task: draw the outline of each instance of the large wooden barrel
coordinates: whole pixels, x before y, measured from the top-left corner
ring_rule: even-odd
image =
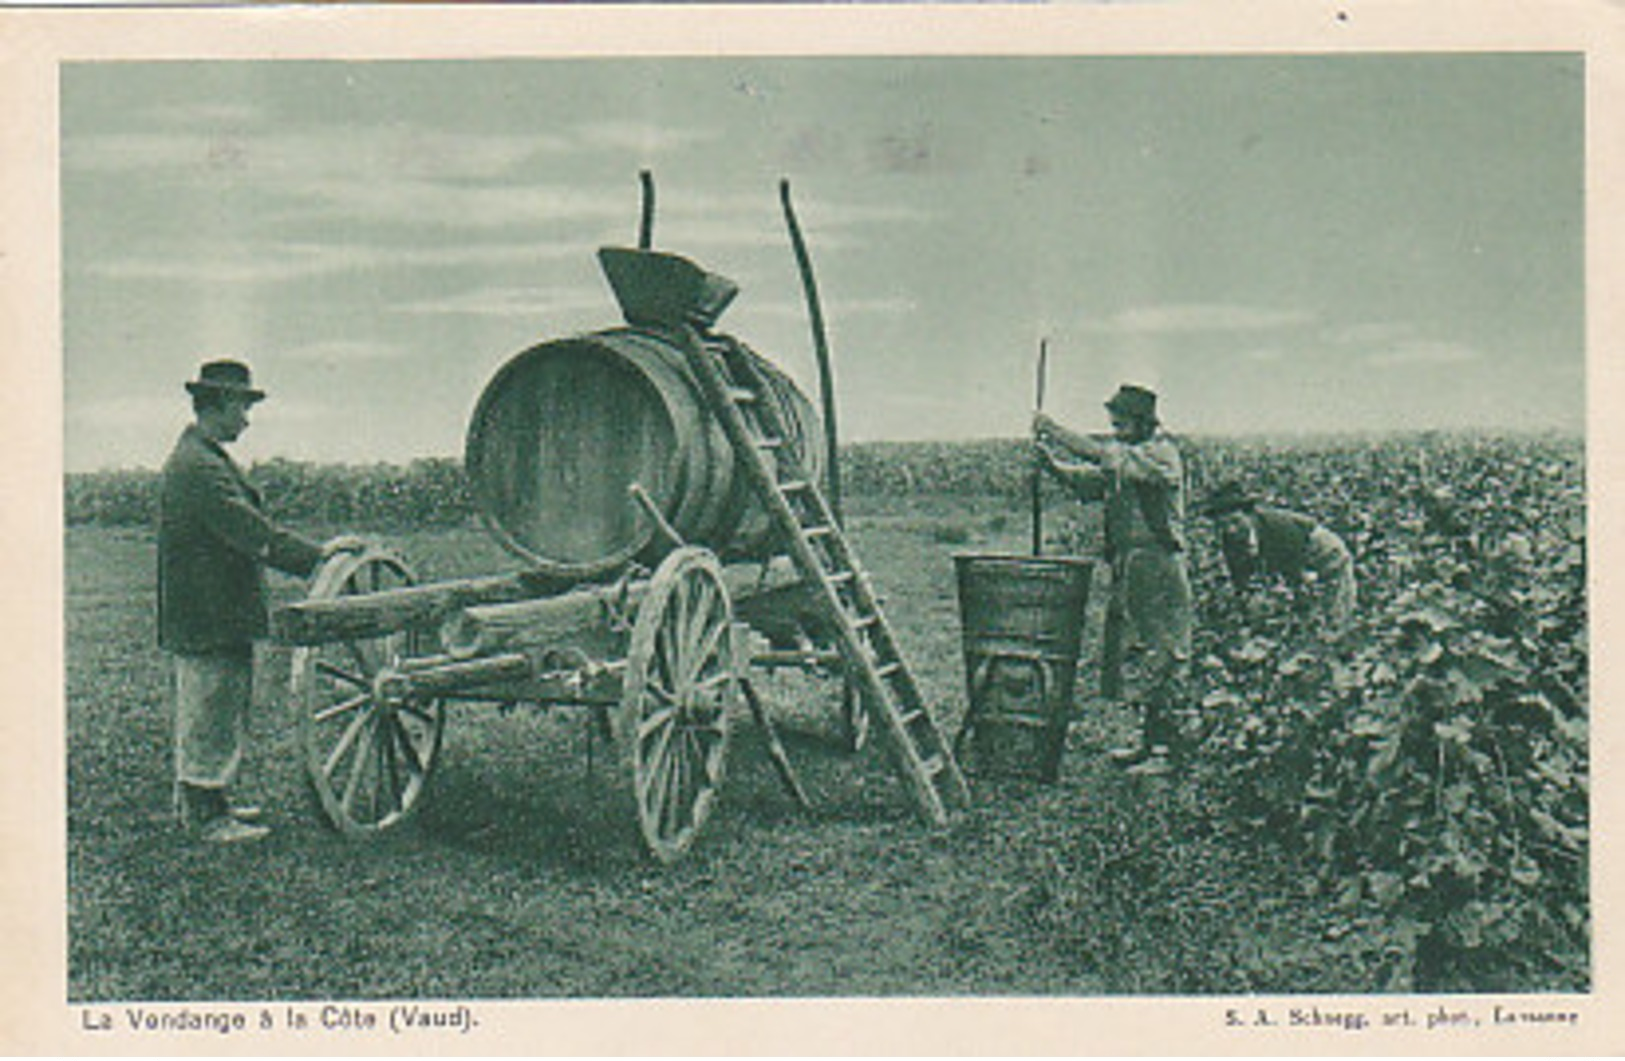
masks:
[[[479,398],[467,435],[465,463],[473,499],[496,539],[541,571],[585,579],[615,574],[633,559],[652,566],[669,547],[653,520],[634,503],[628,488],[639,483],[669,523],[688,543],[708,546],[725,559],[763,558],[778,550],[765,511],[746,482],[719,422],[708,412],[680,348],[657,331],[625,327],[544,343],[519,353],[497,371]],[[810,403],[782,371],[751,353],[771,386],[770,398],[790,425],[794,451],[821,481],[825,464],[824,431]]]

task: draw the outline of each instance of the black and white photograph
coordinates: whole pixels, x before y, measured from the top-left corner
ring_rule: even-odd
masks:
[[[45,423],[6,442],[46,494],[11,518],[46,535],[39,555],[17,547],[11,640],[59,654],[13,705],[48,735],[7,749],[52,791],[11,801],[45,870],[38,1038],[85,1052],[852,1052],[1517,1052],[1618,1049],[1606,1006],[1606,792],[1591,765],[1611,744],[1591,708],[1606,679],[1608,492],[1619,442],[1603,426],[1619,387],[1605,251],[1617,250],[1619,10],[1570,10],[1543,32],[1479,31],[1391,8],[1323,10],[1250,38],[1147,33],[1149,9],[835,11],[735,7],[698,15],[486,9],[467,26],[442,11],[121,12],[0,19],[46,43],[8,67],[48,148],[7,167],[7,212],[44,230],[2,257],[23,339],[13,388]],[[226,38],[181,47],[194,22]]]

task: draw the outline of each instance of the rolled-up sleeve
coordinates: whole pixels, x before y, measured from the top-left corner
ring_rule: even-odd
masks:
[[[1079,501],[1088,502],[1102,500],[1106,495],[1108,479],[1106,473],[1095,467],[1089,466],[1067,465],[1061,472],[1062,480]]]
[[[1105,466],[1127,481],[1155,483],[1173,489],[1179,488],[1182,480],[1182,466],[1177,447],[1168,439],[1156,438],[1139,445],[1116,445],[1109,449]]]

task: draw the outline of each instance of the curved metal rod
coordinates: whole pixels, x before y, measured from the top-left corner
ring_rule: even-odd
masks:
[[[837,524],[843,524],[841,484],[833,375],[820,302],[809,256],[791,203],[789,180],[780,179],[780,199],[803,287],[819,372],[820,396],[826,437],[828,488],[828,503]]]

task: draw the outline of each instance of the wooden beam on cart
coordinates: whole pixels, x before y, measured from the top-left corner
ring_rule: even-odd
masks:
[[[303,601],[278,608],[272,616],[271,636],[280,643],[292,646],[309,646],[335,642],[368,640],[412,628],[432,627],[460,609],[472,605],[521,599],[557,591],[557,584],[528,571],[515,574],[438,582],[374,592]]]
[[[581,588],[551,597],[466,607],[451,615],[441,627],[441,647],[454,656],[469,657],[492,654],[518,649],[576,643],[592,631],[616,632],[616,628],[630,623],[649,588],[648,579],[631,579],[613,584]],[[795,583],[800,577],[786,561],[766,565],[729,565],[723,569],[722,578],[730,599],[736,602]]]

